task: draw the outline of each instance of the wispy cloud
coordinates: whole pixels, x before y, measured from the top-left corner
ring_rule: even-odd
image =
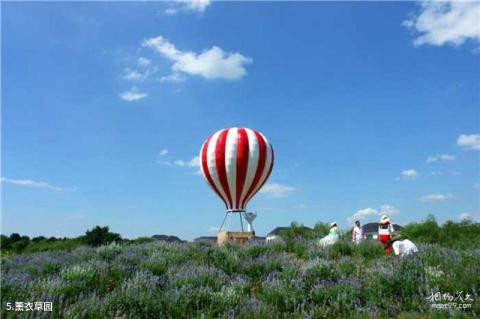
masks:
[[[449,193],[444,194],[440,193],[430,193],[432,194],[427,194],[420,197],[420,201],[425,202],[440,202],[448,200],[453,198],[453,195]]]
[[[120,94],[120,98],[124,100],[129,102],[139,100],[148,97],[148,94],[146,93],[141,92],[134,86],[129,90],[125,91]]]
[[[453,155],[447,154],[434,154],[436,155],[431,155],[427,157],[426,162],[429,163],[440,161],[453,161],[457,158]]]
[[[173,162],[174,166],[179,167],[198,167],[199,165],[199,156],[195,156],[195,157],[188,161],[182,160],[176,160]]]
[[[219,233],[217,232],[221,229],[217,226],[211,226],[208,228],[208,232],[215,233]]]
[[[134,70],[130,68],[125,68],[123,72],[122,77],[123,80],[134,81],[144,81],[150,77],[155,73],[157,72],[158,68],[159,67],[148,67],[148,68],[142,71]]]
[[[1,177],[1,181],[2,183],[28,187],[42,188],[60,192],[67,191],[72,191],[76,189],[74,188],[64,188],[59,186],[53,185],[47,182],[41,181],[36,181],[28,179],[14,179],[3,177]]]
[[[479,25],[480,17],[480,2],[476,1],[454,1],[425,1],[421,2],[419,11],[403,22],[404,26],[417,32],[418,36],[413,42],[415,46],[420,46],[426,44],[437,46],[441,46],[445,44],[451,44],[455,46],[459,46],[469,39],[478,42],[480,39],[480,29]]]
[[[480,150],[480,134],[473,134],[469,135],[463,134],[458,137],[457,141],[457,145],[467,150]]]
[[[356,220],[362,220],[367,217],[371,216],[375,216],[378,215],[378,210],[368,207],[370,208],[367,208],[361,209],[357,211],[351,216],[347,218],[349,224],[353,223]]]
[[[143,78],[142,74],[134,70],[132,70],[129,68],[125,68],[122,77],[122,79],[126,80],[135,81],[141,80]]]
[[[162,164],[168,166],[174,167],[191,168],[195,168],[199,167],[199,156],[196,156],[189,160],[185,160],[181,159],[172,160],[170,156],[167,156],[171,153],[168,149],[164,149],[159,152],[158,156],[157,163]]]
[[[221,48],[214,46],[199,53],[191,51],[183,51],[179,50],[170,42],[161,36],[147,39],[141,43],[143,47],[151,48],[167,59],[173,62],[172,69],[173,73],[193,75],[200,76],[206,79],[211,80],[217,79],[232,80],[238,79],[242,77],[247,73],[244,66],[252,62],[252,58],[246,57],[239,53],[234,53],[224,52]]]
[[[175,15],[179,13],[184,12],[199,13],[201,14],[205,12],[206,8],[211,4],[211,0],[178,0],[173,2],[177,3],[174,7],[168,8],[164,10],[164,13],[170,15]]]
[[[138,65],[143,66],[141,67],[146,67],[150,66],[152,61],[150,59],[143,57],[139,57],[137,61]]]
[[[291,186],[281,184],[277,183],[267,183],[260,189],[259,193],[264,194],[268,196],[277,198],[284,197],[288,194],[296,190],[296,188]]]
[[[404,178],[411,179],[415,179],[419,175],[417,171],[414,169],[405,169],[407,170],[403,170],[401,173]]]
[[[378,209],[372,208],[370,207],[358,210],[352,215],[347,218],[348,223],[351,224],[356,220],[362,220],[368,217],[386,215],[390,216],[399,214],[400,211],[392,205],[388,204],[384,204]]]
[[[160,79],[161,82],[170,82],[177,83],[184,82],[186,79],[186,77],[178,73],[172,73],[166,76],[162,76]]]
[[[380,215],[389,215],[387,216],[397,215],[399,212],[399,210],[393,206],[388,204],[382,204],[380,208]]]

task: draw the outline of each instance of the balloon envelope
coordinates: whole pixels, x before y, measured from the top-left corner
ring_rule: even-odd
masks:
[[[274,154],[272,146],[264,136],[257,131],[251,129],[235,127],[218,131],[206,139],[201,149],[199,159],[202,172],[209,185],[221,199],[225,204],[227,210],[239,211],[243,211],[249,201],[260,189],[264,185],[272,170],[274,161]]]

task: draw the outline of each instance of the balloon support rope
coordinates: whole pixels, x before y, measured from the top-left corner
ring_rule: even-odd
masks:
[[[221,231],[228,215],[228,212],[226,212],[226,213],[220,228],[219,229],[219,233]]]
[[[240,212],[239,215],[240,221],[242,232],[244,232],[243,223],[242,216]]]

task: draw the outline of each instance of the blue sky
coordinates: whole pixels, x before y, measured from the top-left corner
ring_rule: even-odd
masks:
[[[77,236],[96,224],[105,225],[127,237],[174,234],[186,239],[212,234],[222,221],[224,206],[198,173],[194,160],[206,136],[224,127],[243,126],[259,130],[270,140],[276,151],[276,164],[266,187],[248,205],[259,213],[254,225],[260,235],[295,220],[311,227],[317,221],[337,221],[344,229],[355,216],[366,222],[378,220],[382,211],[391,214],[393,222],[406,223],[434,214],[440,222],[463,217],[480,218],[480,97],[479,92],[480,32],[476,18],[480,11],[479,3],[429,3],[215,2],[199,0],[177,3],[2,3],[2,233],[18,232],[29,235]]]

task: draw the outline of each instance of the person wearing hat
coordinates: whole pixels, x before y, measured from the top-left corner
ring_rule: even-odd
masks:
[[[330,225],[330,234],[332,234],[337,235],[338,229],[337,223],[336,222],[332,222]]]
[[[330,225],[330,227],[329,234],[321,239],[320,239],[319,243],[321,246],[325,246],[334,244],[335,243],[339,240],[338,227],[336,222],[332,222]]]
[[[386,215],[382,215],[380,221],[378,231],[378,238],[379,240],[384,246],[385,251],[386,255],[390,255],[392,247],[391,245],[392,241],[392,237],[394,233],[394,229],[392,224],[390,222],[390,218]]]
[[[364,235],[363,230],[360,225],[360,221],[356,219],[354,227],[352,231],[352,242],[358,244],[364,239]]]

